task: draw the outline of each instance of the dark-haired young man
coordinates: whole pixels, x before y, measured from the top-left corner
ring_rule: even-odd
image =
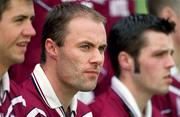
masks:
[[[180,115],[180,8],[179,10],[180,1],[178,0],[147,0],[147,6],[149,13],[160,17],[163,18],[167,19],[167,20],[175,22],[176,26],[175,27],[175,33],[173,33],[172,38],[175,51],[173,56],[175,63],[175,68],[174,66],[171,70],[173,78],[173,82],[169,89],[169,92],[165,95],[158,95],[153,97],[153,104],[162,112],[160,113],[166,117],[179,117]]]
[[[174,32],[174,23],[169,22],[165,20],[158,18],[152,15],[148,15],[138,14],[139,15],[131,16],[127,17],[120,21],[115,24],[110,31],[108,39],[108,47],[107,47],[110,57],[111,62],[115,73],[111,81],[111,88],[104,94],[96,98],[94,102],[89,105],[92,110],[94,117],[160,117],[160,113],[157,109],[153,108],[150,100],[153,95],[158,94],[164,94],[168,92],[168,88],[172,81],[170,74],[170,69],[174,66],[174,62],[172,56],[174,50],[172,42],[171,33]]]

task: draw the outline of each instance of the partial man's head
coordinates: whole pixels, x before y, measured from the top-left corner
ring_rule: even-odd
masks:
[[[159,92],[167,91],[169,84],[173,81],[170,78],[170,68],[174,66],[174,62],[172,58],[172,54],[174,50],[172,43],[171,35],[174,31],[174,23],[169,22],[168,20],[162,19],[152,15],[137,15],[133,16],[130,16],[120,21],[112,27],[109,35],[108,42],[108,50],[113,67],[117,77],[125,74],[135,78],[131,79],[137,82],[144,87],[143,82],[148,88],[153,87],[151,90],[159,90]]]
[[[175,33],[171,36],[173,36],[173,45],[174,43],[175,52],[173,56],[174,59],[176,64],[176,66],[180,71],[180,10],[179,8],[180,4],[180,0],[148,0],[147,2],[147,6],[149,13],[160,17],[163,18],[168,19],[170,21],[175,22],[176,26],[175,27]]]
[[[105,25],[105,18],[94,10],[78,3],[67,2],[55,7],[48,15],[45,22],[43,31],[42,36],[42,49],[41,62],[42,64],[55,63],[56,69],[58,76],[63,83],[68,87],[74,88],[74,90],[83,90],[85,91],[94,89],[96,85],[98,75],[102,67],[104,60],[104,51],[106,47],[106,33],[104,23]]]
[[[34,12],[33,0],[1,0],[0,3],[0,49],[1,56],[0,57],[0,64],[2,64],[6,67],[8,68],[9,67],[13,64],[21,63],[24,61],[26,49],[27,49],[27,46],[31,39],[31,37],[35,35],[36,33],[31,23],[34,16],[35,15]]]

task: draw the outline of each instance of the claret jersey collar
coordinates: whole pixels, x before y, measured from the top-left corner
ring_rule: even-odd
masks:
[[[55,93],[55,92],[46,76],[43,70],[40,65],[41,64],[37,64],[35,67],[35,68],[32,74],[33,79],[37,88],[40,93],[41,96],[45,102],[50,108],[54,109],[58,108],[62,108],[62,105]],[[77,98],[75,95],[71,103],[70,107],[71,111],[76,113],[77,107]]]
[[[142,115],[138,106],[135,100],[135,99],[127,87],[119,80],[118,79],[117,77],[113,76],[111,82],[111,86],[112,88],[117,94],[124,102],[125,104],[130,110],[135,117],[142,117]],[[151,101],[148,101],[146,108],[146,112],[144,117],[152,117],[152,106]]]
[[[8,72],[7,72],[3,75],[2,80],[0,83],[0,107],[6,98],[6,95],[9,91],[10,93],[10,84]]]

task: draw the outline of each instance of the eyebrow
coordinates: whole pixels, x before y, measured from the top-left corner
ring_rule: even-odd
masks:
[[[95,47],[95,44],[92,42],[86,40],[80,43],[84,43],[89,45],[93,47]],[[106,48],[107,46],[107,44],[102,44],[98,47],[101,47]]]
[[[18,18],[26,19],[30,18],[32,22],[33,18],[34,20],[35,15],[30,15],[32,16],[21,14],[15,16],[14,15],[13,20],[20,19]]]
[[[107,44],[103,44],[98,47],[101,48],[105,49],[107,46]]]
[[[83,41],[79,43],[82,44],[87,44],[93,47],[96,46],[91,42],[87,41]]]
[[[170,52],[171,56],[174,52],[174,49],[164,49],[162,50],[158,50],[154,52],[154,56],[155,54],[164,53],[169,53]]]

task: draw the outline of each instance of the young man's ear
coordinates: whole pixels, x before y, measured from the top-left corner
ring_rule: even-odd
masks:
[[[58,52],[57,48],[57,44],[50,38],[48,38],[45,43],[46,54],[50,56],[48,57],[54,58],[52,59],[56,59]]]
[[[133,64],[132,58],[128,53],[124,52],[120,52],[118,56],[118,61],[121,69],[124,70],[128,71],[132,69],[133,67],[132,68]]]

